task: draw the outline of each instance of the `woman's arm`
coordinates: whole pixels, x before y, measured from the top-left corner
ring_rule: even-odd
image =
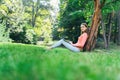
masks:
[[[82,34],[82,36],[79,36],[82,38],[79,38],[77,43],[75,44],[71,44],[74,46],[82,48],[84,47],[85,43],[86,42],[88,37],[87,33],[83,33],[85,34]]]

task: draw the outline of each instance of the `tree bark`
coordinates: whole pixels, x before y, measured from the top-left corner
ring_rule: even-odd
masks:
[[[92,24],[91,27],[90,32],[87,43],[86,44],[86,50],[89,51],[93,50],[95,46],[97,37],[98,29],[100,23],[101,17],[101,7],[100,0],[94,0],[94,5],[95,9],[94,7],[94,12],[92,20]]]
[[[104,44],[104,48],[108,48],[108,45],[106,35],[105,24],[103,20],[103,18],[101,19],[101,23],[103,34]]]
[[[35,12],[34,7],[34,3],[33,1],[32,8],[32,22],[31,23],[33,28],[35,24],[34,19]]]
[[[114,20],[113,20],[115,23],[113,35],[113,41],[116,45],[117,44],[118,36],[118,21],[117,16],[118,18],[118,11],[115,15]]]
[[[111,37],[112,27],[112,20],[114,13],[112,13],[114,12],[110,13],[109,21],[108,25],[109,24],[108,28],[109,28],[108,38],[107,42],[108,44],[108,48],[109,46]]]
[[[33,1],[32,10],[32,27],[35,27],[35,24],[38,13],[39,9],[39,4],[40,0],[37,0],[36,6],[35,4],[34,6],[35,3]]]

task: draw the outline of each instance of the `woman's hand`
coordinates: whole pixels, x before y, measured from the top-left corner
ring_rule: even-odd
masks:
[[[72,41],[69,41],[69,43],[73,46],[75,46],[75,43],[74,45]]]

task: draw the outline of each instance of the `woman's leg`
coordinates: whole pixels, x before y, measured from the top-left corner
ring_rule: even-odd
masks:
[[[63,41],[62,40],[62,44],[67,48],[72,51],[76,52],[80,52],[80,49],[76,47],[71,45],[70,43]]]
[[[65,39],[62,39],[59,41],[50,48],[54,48],[60,46],[62,44],[67,48],[71,50],[71,51],[78,52],[80,51],[80,49],[76,47],[75,47],[68,43],[63,40]]]
[[[58,42],[51,46],[51,48],[55,48],[61,45],[63,40],[63,39],[59,40]]]

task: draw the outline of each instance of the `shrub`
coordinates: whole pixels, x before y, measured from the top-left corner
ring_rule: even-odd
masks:
[[[21,43],[25,43],[25,41],[24,38],[25,40],[26,28],[24,27],[16,27],[18,26],[14,27],[12,26],[10,30],[10,38],[12,38],[14,42]]]
[[[36,34],[35,34],[34,30],[30,29],[27,28],[26,25],[22,25],[20,26],[12,27],[11,30],[10,37],[15,41],[13,42],[21,43],[32,44],[36,44],[37,40]]]
[[[9,30],[7,29],[6,28],[4,23],[0,24],[0,42],[11,42],[11,39],[9,37]]]
[[[26,29],[26,34],[25,35],[26,39],[25,42],[32,44],[36,44],[37,40],[37,38],[36,34],[33,29],[28,29],[27,31]]]

